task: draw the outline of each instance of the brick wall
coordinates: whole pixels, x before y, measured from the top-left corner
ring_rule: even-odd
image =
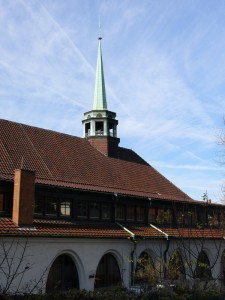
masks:
[[[14,180],[14,184],[13,207],[13,211],[12,218],[15,223],[19,226],[32,226],[33,224],[33,215],[35,200],[35,172],[27,170],[17,169],[18,170],[15,170]]]
[[[92,137],[88,139],[88,140],[92,146],[105,155],[111,157],[118,157],[118,145],[120,140],[118,138],[104,137]]]

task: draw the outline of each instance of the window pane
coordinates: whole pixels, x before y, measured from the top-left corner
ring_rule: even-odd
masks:
[[[46,198],[46,214],[57,215],[57,198],[49,197],[50,198]]]
[[[127,207],[127,220],[130,221],[134,221],[135,217],[135,207]]]
[[[150,208],[149,211],[149,218],[150,222],[156,222],[157,214],[156,213],[156,209],[154,208]]]
[[[78,201],[77,212],[77,217],[80,218],[87,218],[87,211],[88,213],[87,206],[87,202],[85,201]]]
[[[111,205],[109,204],[102,204],[102,219],[111,219]]]
[[[60,202],[60,216],[71,216],[71,200],[64,200]]]
[[[125,210],[124,206],[120,205],[118,205],[116,209],[116,219],[119,220],[124,220],[125,218]]]
[[[100,208],[99,203],[95,202],[91,202],[93,203],[90,203],[90,218],[99,218],[100,214]]]
[[[43,214],[43,197],[40,197],[39,195],[35,201],[35,213]]]
[[[144,214],[145,210],[144,207],[138,207],[136,208],[137,216],[137,221],[144,221]]]
[[[4,197],[3,193],[0,193],[0,212],[3,212],[5,210],[4,205]]]

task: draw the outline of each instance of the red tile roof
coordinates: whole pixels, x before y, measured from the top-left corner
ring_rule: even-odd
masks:
[[[207,227],[209,228],[169,228],[161,229],[169,236],[170,236],[178,238],[197,238],[199,239],[204,238],[214,239],[221,238],[225,238],[225,232],[224,228],[213,228]]]
[[[34,220],[33,227],[29,228],[19,228],[11,219],[7,218],[0,218],[0,235],[5,236],[29,236],[36,237],[34,236],[51,237],[65,237],[98,238],[121,238],[126,239],[132,236],[124,229],[116,223],[75,223],[68,221],[42,220]],[[148,232],[147,236],[155,238],[156,237],[163,237],[158,231],[153,229],[146,226],[145,228]],[[136,232],[140,234],[144,231],[144,226],[139,229],[136,228]]]
[[[7,180],[13,180],[14,170],[21,167],[25,169],[36,171],[36,183],[41,184],[78,189],[117,193],[162,199],[185,201],[194,201],[184,193],[131,150],[119,147],[118,152],[118,158],[106,157],[90,145],[87,140],[69,135],[17,123],[0,119],[0,179]]]
[[[24,227],[20,228],[9,218],[0,218],[0,236],[16,236],[39,237],[57,237],[80,238],[107,238],[126,239],[131,238],[134,234],[137,239],[165,238],[165,233],[171,238],[177,238],[181,239],[190,238],[197,238],[220,239],[225,237],[225,233],[224,229],[208,228],[197,229],[197,228],[162,228],[158,230],[148,225],[137,225],[110,223],[95,223],[93,222],[75,223],[68,221],[42,220],[34,220],[33,228]]]

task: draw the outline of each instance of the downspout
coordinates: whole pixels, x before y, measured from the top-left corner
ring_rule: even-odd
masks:
[[[135,285],[134,284],[134,255],[136,251],[137,242],[138,242],[134,233],[133,233],[125,227],[119,223],[116,222],[117,225],[120,226],[120,227],[131,235],[129,238],[133,244],[133,248],[130,255],[131,261],[131,286]]]
[[[151,224],[149,224],[151,227],[163,234],[166,240],[166,248],[163,252],[163,269],[164,277],[166,280],[167,274],[167,269],[166,265],[167,259],[167,254],[170,246],[170,242],[169,235],[167,234],[162,230],[155,226]]]

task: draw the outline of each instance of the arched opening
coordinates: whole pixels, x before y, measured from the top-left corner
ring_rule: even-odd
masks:
[[[207,280],[211,278],[212,277],[210,263],[209,259],[207,255],[204,251],[201,251],[198,257],[195,272],[195,278],[198,278],[202,280]]]
[[[117,262],[114,256],[113,255],[108,253],[103,256],[100,261],[98,265],[95,277],[95,281],[94,286],[95,289],[104,288],[108,288],[117,286],[121,285],[121,279],[120,270]]]
[[[225,286],[225,251],[224,251],[221,258],[221,273],[222,285]]]
[[[59,256],[58,256],[53,263],[49,272],[47,281],[46,290],[47,293],[59,290],[59,291],[63,291],[75,288],[79,290],[79,281],[77,269],[73,260],[69,255],[63,254]]]
[[[135,273],[135,283],[141,285],[143,289],[144,288],[147,289],[156,284],[158,280],[157,275],[157,274],[154,263],[152,258],[147,251],[143,251],[140,255],[137,261]]]
[[[177,280],[185,277],[185,268],[182,257],[179,251],[174,251],[171,256],[169,262],[166,274],[167,279],[172,280]]]

